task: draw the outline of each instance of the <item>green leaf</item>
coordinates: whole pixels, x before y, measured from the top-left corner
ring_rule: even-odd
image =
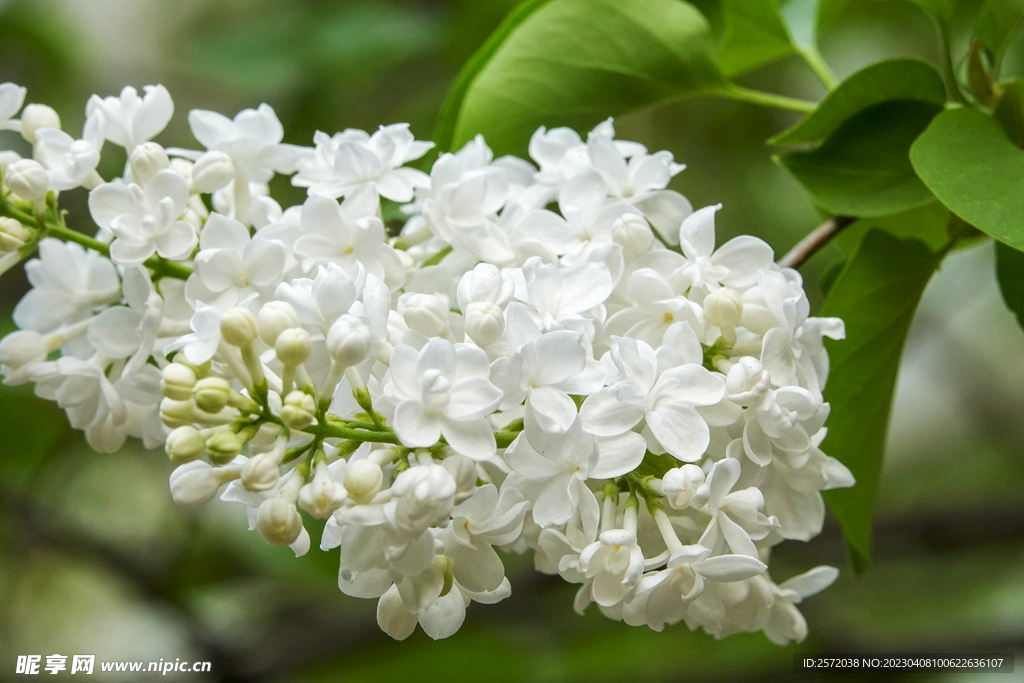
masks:
[[[935,118],[910,149],[910,158],[914,169],[924,183],[944,205],[969,224],[1011,246],[1024,251],[1024,151],[1013,144],[994,119],[977,110],[965,108],[946,111]]]
[[[956,0],[909,0],[914,4],[920,7],[944,25],[948,25],[955,7]]]
[[[998,281],[1003,298],[1007,306],[1015,315],[1020,325],[1024,328],[1024,253],[997,240],[996,245],[997,262],[996,267]]]
[[[1013,143],[1024,150],[1024,86],[1021,81],[1011,81],[1002,85],[1003,92],[994,112],[994,116]]]
[[[463,69],[442,112],[436,139],[440,151],[456,149],[481,132],[496,153],[523,152],[532,133],[540,126],[572,126],[584,131],[608,116],[721,87],[725,81],[716,63],[715,50],[707,21],[692,5],[676,0],[529,0],[513,12]]]
[[[725,23],[725,33],[719,48],[719,59],[722,70],[729,75],[735,75],[782,57],[796,52],[775,0],[722,0],[721,4]]]
[[[835,239],[848,254],[856,253],[864,236],[872,229],[879,229],[900,238],[911,238],[923,241],[932,251],[937,251],[944,247],[948,241],[947,226],[950,213],[939,201],[933,201],[922,206],[891,215],[857,220],[842,231]]]
[[[781,12],[794,44],[801,49],[816,49],[818,40],[835,22],[852,0],[785,0],[782,5]]]
[[[0,410],[8,427],[5,431],[3,455],[0,459],[0,485],[20,487],[29,481],[36,470],[44,466],[46,459],[60,455],[59,445],[69,441],[70,431],[66,416],[54,403],[35,397],[28,385],[13,387],[0,384]]]
[[[985,0],[978,15],[975,26],[975,33],[982,42],[996,57],[998,63],[1006,48],[1024,21],[1024,0]]]
[[[845,9],[850,4],[851,0],[819,0],[816,15],[816,36],[820,39],[836,22]]]
[[[926,204],[934,198],[915,174],[908,157],[910,146],[940,109],[934,104],[916,101],[893,101],[874,106],[858,113],[845,122],[817,149],[807,152],[793,152],[777,156],[776,160],[788,169],[807,190],[820,208],[832,214],[862,217],[884,216]]]
[[[842,317],[846,327],[846,339],[839,341],[826,340],[831,368],[823,397],[831,404],[827,436],[822,445],[824,451],[847,466],[856,478],[856,486],[826,492],[825,497],[843,528],[855,569],[862,572],[870,557],[872,518],[895,383],[905,340],[919,300],[940,259],[923,244],[915,240],[902,240],[879,230],[872,230],[864,237],[859,249],[831,287],[823,305],[821,315]]]
[[[946,90],[941,76],[928,63],[914,59],[894,59],[873,64],[853,74],[845,80],[821,102],[815,110],[792,127],[769,140],[771,144],[787,145],[815,142],[825,139],[844,123],[857,113],[887,101],[898,100],[909,100],[927,102],[941,107],[946,101]]]

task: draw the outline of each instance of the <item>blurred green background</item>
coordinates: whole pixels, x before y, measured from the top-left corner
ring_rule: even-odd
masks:
[[[659,634],[571,611],[574,587],[534,572],[530,558],[507,558],[514,596],[495,606],[474,605],[460,633],[436,644],[419,631],[404,643],[393,642],[375,626],[375,602],[346,598],[336,587],[337,556],[316,551],[298,560],[247,532],[241,507],[213,504],[195,514],[174,507],[167,489],[168,463],[163,454],[130,447],[113,456],[93,453],[52,404],[34,398],[28,388],[0,388],[0,680],[13,678],[17,654],[97,654],[97,660],[211,660],[212,674],[168,674],[169,679],[240,681],[601,681],[976,680],[971,674],[846,673],[816,676],[792,674],[794,652],[1016,651],[1018,674],[983,676],[983,680],[1024,680],[1024,336],[1000,300],[993,273],[992,244],[986,242],[950,257],[930,285],[911,334],[898,386],[878,509],[874,564],[859,578],[848,572],[841,533],[830,519],[822,536],[807,544],[788,542],[777,549],[772,574],[779,581],[823,562],[844,568],[837,585],[802,605],[811,630],[807,642],[781,649],[757,633],[718,640],[679,626]],[[79,132],[89,94],[114,95],[126,84],[164,83],[175,98],[177,116],[158,142],[193,147],[185,116],[194,107],[230,114],[265,101],[273,105],[286,128],[286,142],[309,145],[313,133],[408,121],[419,139],[430,139],[445,94],[458,70],[515,3],[511,0],[288,0],[6,0],[0,0],[0,77],[29,87],[28,99],[56,107],[67,131]],[[763,237],[781,254],[822,220],[798,185],[772,161],[763,139],[793,122],[795,116],[719,100],[694,99],[616,120],[619,136],[672,152],[689,167],[672,184],[699,206],[721,201],[719,241],[745,232]],[[877,59],[908,55],[936,61],[940,51],[933,26],[910,2],[860,0],[825,38],[822,50],[840,78]],[[824,93],[805,66],[792,58],[745,77],[761,89],[817,100]],[[833,244],[803,268],[813,305],[820,305],[818,282],[845,254]],[[21,272],[9,272],[0,284],[3,328],[26,286]],[[83,190],[61,196],[73,222],[88,222]],[[283,205],[300,202],[304,194],[279,178],[274,188]],[[100,172],[111,178],[125,163],[109,146]],[[716,4],[696,3],[720,30]],[[14,135],[0,133],[0,147],[25,148]]]

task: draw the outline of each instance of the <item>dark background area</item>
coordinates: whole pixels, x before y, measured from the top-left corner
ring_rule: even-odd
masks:
[[[0,681],[12,677],[18,654],[95,654],[98,660],[212,660],[212,674],[177,674],[178,679],[276,681],[714,681],[863,680],[974,681],[978,674],[849,673],[815,676],[792,674],[793,652],[1017,651],[1019,673],[1024,665],[1024,337],[999,297],[992,271],[992,244],[985,242],[950,257],[927,290],[901,370],[879,502],[874,562],[862,577],[849,572],[841,533],[830,519],[822,536],[809,543],[788,542],[777,549],[771,570],[776,582],[822,563],[843,569],[835,586],[802,605],[811,633],[806,643],[780,648],[757,633],[717,640],[679,625],[660,634],[609,621],[594,610],[580,618],[571,608],[575,587],[533,571],[531,557],[506,557],[514,595],[496,606],[473,605],[460,633],[435,644],[420,631],[403,643],[392,642],[375,624],[375,602],[347,598],[336,588],[337,551],[296,558],[247,531],[242,507],[215,502],[196,513],[174,507],[166,485],[171,466],[161,451],[146,452],[135,444],[112,456],[93,453],[54,405],[34,398],[29,388],[0,388]],[[419,139],[431,138],[440,104],[460,67],[515,3],[511,0],[405,1],[141,0],[0,0],[0,79],[29,87],[28,102],[46,102],[57,109],[68,132],[80,132],[87,96],[115,94],[125,85],[165,84],[176,101],[176,117],[157,142],[194,148],[185,115],[194,107],[228,114],[268,101],[284,123],[287,142],[309,145],[313,133],[408,121]],[[619,137],[670,151],[688,167],[672,184],[697,206],[720,202],[719,243],[742,232],[761,236],[781,254],[822,220],[803,191],[771,158],[764,139],[793,122],[796,116],[720,100],[693,98],[616,120]],[[910,2],[855,1],[821,48],[840,78],[876,60],[901,55],[936,60],[940,50],[930,21]],[[762,89],[815,100],[824,94],[802,62],[789,58],[745,78]],[[844,254],[836,243],[802,269],[813,305],[821,304],[818,281]],[[19,270],[0,280],[1,332],[12,330],[9,313],[27,286]],[[61,195],[72,225],[89,226],[84,190]],[[301,202],[305,193],[279,177],[272,188],[282,205]],[[107,146],[100,170],[109,179],[124,166],[123,151]],[[25,149],[20,137],[0,132],[0,148]],[[715,25],[715,2],[698,2]],[[983,680],[1024,680],[1022,673]]]

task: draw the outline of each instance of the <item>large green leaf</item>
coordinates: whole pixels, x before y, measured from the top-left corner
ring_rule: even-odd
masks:
[[[910,2],[919,6],[942,23],[947,25],[950,20],[956,4],[956,0],[910,0]]]
[[[802,49],[815,49],[820,38],[837,20],[852,0],[781,0],[781,13],[795,45]]]
[[[910,149],[910,159],[917,174],[940,201],[963,220],[999,240],[1020,250],[1024,250],[1024,152],[1014,145],[993,118],[973,109],[965,108],[946,111],[936,117]]]
[[[975,27],[975,33],[984,45],[999,59],[1024,21],[1024,0],[986,0],[979,12]]]
[[[859,219],[844,229],[835,239],[847,254],[855,253],[864,237],[871,229],[879,229],[900,238],[912,238],[923,242],[934,251],[943,248],[949,239],[947,224],[950,213],[939,201],[933,201],[922,206],[887,216]]]
[[[792,53],[796,51],[775,0],[722,0],[721,5],[725,23],[725,32],[719,48],[719,59],[722,70],[728,74],[738,74]]]
[[[812,151],[787,153],[776,157],[807,189],[818,206],[829,213],[862,217],[884,216],[926,204],[934,198],[915,174],[908,157],[910,146],[941,108],[934,104],[917,101],[892,101],[875,106],[860,112],[846,121],[818,148]]]
[[[873,64],[853,74],[845,80],[821,102],[815,110],[792,127],[768,141],[773,144],[797,144],[820,141],[826,138],[854,115],[873,106],[892,100],[913,100],[927,102],[941,107],[946,101],[945,87],[940,75],[928,63],[915,59],[894,59]]]
[[[471,59],[456,82],[441,115],[436,141],[442,151],[458,148],[481,132],[497,153],[522,152],[536,127],[566,125],[585,130],[608,116],[721,86],[724,81],[715,59],[715,49],[707,21],[692,5],[676,0],[529,0],[511,13],[483,47]]]
[[[996,244],[997,264],[997,275],[1000,288],[1003,298],[1007,306],[1015,315],[1020,325],[1024,328],[1024,253],[997,240]]]
[[[872,229],[863,239],[858,250],[831,287],[822,308],[822,315],[842,317],[846,327],[846,339],[835,342],[826,339],[831,368],[824,396],[831,405],[827,436],[821,449],[845,464],[857,479],[854,487],[826,492],[825,497],[842,526],[849,546],[854,567],[860,572],[867,564],[870,554],[873,511],[895,383],[905,340],[919,300],[940,259],[921,242],[901,239],[882,231]]]

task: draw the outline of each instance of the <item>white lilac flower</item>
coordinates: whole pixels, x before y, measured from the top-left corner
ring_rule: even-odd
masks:
[[[349,596],[376,600],[379,627],[398,640],[421,628],[430,638],[448,638],[463,625],[470,603],[495,604],[512,593],[500,552],[533,552],[535,568],[579,585],[572,607],[658,630],[680,621],[718,637],[759,630],[777,644],[802,639],[808,631],[797,605],[835,579],[836,570],[820,567],[776,586],[767,573],[774,546],[787,539],[808,540],[821,531],[825,513],[822,491],[854,485],[851,471],[821,450],[830,407],[821,396],[830,369],[823,339],[843,337],[842,320],[812,317],[799,272],[776,265],[771,247],[755,237],[738,237],[715,249],[715,205],[697,211],[667,184],[683,167],[669,154],[617,139],[610,119],[582,137],[568,128],[539,129],[529,142],[532,160],[493,156],[482,137],[438,159],[428,174],[405,166],[429,150],[403,124],[315,137],[312,149],[283,145],[283,127],[267,104],[229,118],[207,111],[192,111],[188,121],[206,152],[167,150],[149,140],[168,124],[174,105],[162,85],[90,100],[82,141],[62,132],[56,111],[34,103],[21,112],[24,88],[1,84],[0,128],[19,130],[34,147],[32,160],[4,152],[9,189],[49,221],[47,193],[85,186],[99,232],[62,243],[52,227],[25,268],[32,288],[13,311],[18,330],[0,339],[0,369],[7,384],[34,382],[37,395],[55,401],[96,450],[114,451],[132,436],[148,447],[163,446],[176,468],[169,481],[171,499],[189,507],[220,499],[244,504],[250,526],[270,545],[305,553],[312,545],[303,513],[325,521],[320,549],[340,549],[338,587]],[[4,226],[0,273],[14,265],[43,233],[10,218]],[[124,175],[105,184],[95,171],[105,139],[130,152]],[[271,176],[298,170],[292,184],[309,189],[304,204],[283,208],[271,195]],[[397,238],[385,231],[383,200],[402,203],[407,219]]]
[[[383,223],[375,214],[378,202],[367,203],[370,197],[364,194],[349,197],[340,205],[330,197],[312,196],[305,202],[302,209],[301,236],[296,239],[293,250],[302,258],[302,265],[308,272],[320,265],[336,264],[348,269],[359,263],[369,273],[385,281],[394,290],[405,282],[405,269],[395,250],[387,243]]]
[[[641,420],[645,422],[651,446],[657,445],[678,459],[690,462],[698,460],[704,453],[710,441],[710,430],[704,417],[696,410],[696,406],[710,406],[718,402],[724,394],[724,380],[696,363],[695,359],[667,368],[664,353],[660,355],[646,343],[627,338],[614,337],[609,356],[618,372],[618,380],[609,387],[588,397],[581,408],[581,417],[587,430],[599,436],[617,436],[634,428]]]
[[[429,177],[416,169],[402,167],[405,163],[420,158],[433,147],[433,143],[416,141],[408,129],[408,124],[395,124],[382,127],[371,135],[361,130],[349,129],[331,136],[318,132],[314,135],[315,151],[298,162],[299,172],[291,179],[294,185],[308,188],[309,194],[335,198],[351,195],[365,188],[372,189],[373,194],[398,202],[407,202],[413,199],[414,189],[429,186]]]
[[[280,242],[263,238],[258,234],[251,237],[247,228],[238,221],[214,212],[207,220],[199,237],[200,253],[196,256],[194,273],[188,280],[187,292],[191,298],[227,308],[233,306],[251,294],[265,294],[273,291],[280,281],[285,266],[285,247]]]
[[[395,433],[407,447],[425,447],[434,445],[442,435],[454,450],[473,459],[484,459],[494,454],[496,448],[494,434],[485,417],[496,409],[502,398],[502,392],[489,381],[490,370],[486,353],[473,346],[455,346],[443,338],[430,339],[419,351],[409,344],[398,345],[392,353],[390,368],[384,390],[388,400],[395,405]]]
[[[64,131],[54,128],[41,128],[35,131],[35,156],[47,170],[49,189],[56,191],[70,190],[80,186],[91,188],[102,182],[95,170],[99,162],[104,137],[105,121],[102,114],[94,114],[86,119],[81,139],[75,139]]]
[[[94,189],[89,195],[89,207],[93,218],[100,227],[109,230],[115,237],[110,247],[112,259],[119,265],[128,266],[139,265],[155,253],[161,257],[174,260],[186,260],[198,242],[194,226],[181,218],[188,205],[188,185],[182,177],[169,169],[157,173],[142,187],[134,183],[128,184],[117,182],[107,183]]]
[[[93,251],[89,251],[76,244],[48,238],[39,243],[39,258],[30,260],[25,267],[26,274],[33,287],[14,309],[14,320],[20,328],[43,332],[49,332],[64,324],[80,321],[90,316],[95,308],[120,300],[120,282],[115,268],[112,263]]]
[[[102,112],[104,123],[104,138],[124,148],[130,155],[137,146],[150,140],[163,131],[171,119],[174,108],[170,94],[163,85],[146,85],[144,89],[144,94],[141,98],[136,89],[127,85],[117,97],[110,96],[104,98],[94,95],[89,99],[86,109],[87,116],[94,116],[95,111]]]

